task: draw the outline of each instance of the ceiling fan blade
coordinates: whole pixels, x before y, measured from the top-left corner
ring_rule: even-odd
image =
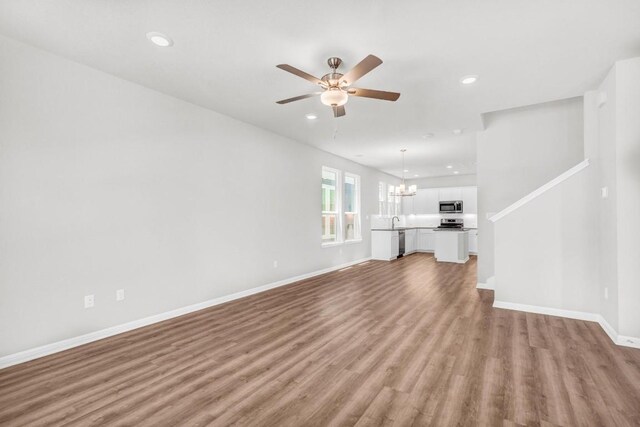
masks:
[[[303,78],[315,84],[323,86],[326,84],[319,79],[303,71],[291,66],[287,64],[280,64],[276,66],[276,67],[293,74]]]
[[[285,104],[296,101],[316,96],[322,93],[323,92],[314,92],[316,93],[312,93],[298,96],[282,100],[275,102],[278,104]]]
[[[377,57],[373,55],[369,55],[365,58],[352,69],[344,75],[342,76],[341,81],[345,81],[349,85],[353,84],[353,83],[366,74],[384,62]]]
[[[344,106],[334,106],[333,109],[334,116],[335,118],[344,116],[346,114]]]
[[[367,89],[355,88],[349,88],[348,94],[353,96],[364,97],[383,100],[392,101],[396,101],[400,97],[400,93],[383,91]]]

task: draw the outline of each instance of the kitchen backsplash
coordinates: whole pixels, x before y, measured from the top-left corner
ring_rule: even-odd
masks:
[[[401,227],[437,227],[440,223],[441,218],[463,218],[465,227],[477,228],[477,214],[450,214],[446,215],[436,214],[422,214],[420,215],[398,215],[400,221],[396,221],[396,227],[400,226]],[[382,228],[391,228],[391,217],[374,215],[371,218],[371,229]]]

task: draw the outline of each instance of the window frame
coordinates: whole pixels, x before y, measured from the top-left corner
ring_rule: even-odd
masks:
[[[382,181],[378,181],[378,216],[383,218],[386,214],[387,206],[387,184]]]
[[[335,240],[330,241],[326,241],[323,233],[322,232],[322,222],[321,225],[321,232],[320,234],[322,247],[328,247],[343,244],[342,219],[342,205],[343,191],[342,174],[340,170],[322,165],[321,174],[321,220],[325,220],[326,215],[335,215]],[[323,186],[326,184],[322,183],[324,172],[334,173],[336,177],[335,194],[335,204],[334,211],[327,211],[323,210],[325,202],[322,198],[323,196]]]
[[[342,210],[343,224],[346,224],[346,215],[355,215],[354,226],[354,237],[350,239],[347,238],[346,233],[346,225],[344,228],[344,242],[349,243],[358,242],[362,240],[361,218],[362,214],[361,203],[361,178],[359,175],[349,172],[344,172],[343,189],[346,184],[347,178],[353,179],[355,183],[354,188],[355,193],[354,200],[355,209],[349,212]],[[345,198],[343,206],[346,209],[347,204]],[[343,197],[346,197],[346,191],[343,191]]]
[[[399,215],[400,197],[396,195],[398,185],[387,184],[386,188],[387,190],[387,217],[391,217]]]
[[[379,180],[378,185],[378,216],[381,218],[390,218],[401,214],[402,210],[402,197],[395,194],[399,185],[400,184],[390,184]]]

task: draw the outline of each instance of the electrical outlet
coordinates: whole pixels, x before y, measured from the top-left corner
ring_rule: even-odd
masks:
[[[120,289],[116,291],[116,301],[122,301],[126,298],[125,297],[124,289]]]
[[[279,261],[275,260],[273,262],[273,268],[277,268],[278,266],[278,262]]]
[[[94,295],[86,295],[84,298],[84,307],[86,308],[90,308],[94,307]]]
[[[604,298],[608,300],[608,287],[605,287],[604,290]]]

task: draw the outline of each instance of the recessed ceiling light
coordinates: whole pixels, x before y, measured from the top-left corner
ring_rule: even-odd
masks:
[[[447,165],[446,167],[447,169],[451,169],[452,167],[452,165]]]
[[[404,169],[405,174],[406,172],[410,172],[409,171],[408,169]]]
[[[419,175],[418,174],[414,174],[414,177],[418,177]]]
[[[459,174],[459,171],[455,171],[452,173],[456,174]]]
[[[150,32],[145,36],[153,43],[158,46],[163,47],[169,47],[173,45],[173,41],[167,36],[161,33],[157,32]]]
[[[314,120],[317,119],[317,115],[316,115],[312,113],[308,113],[310,114],[306,114],[305,117],[310,120]]]
[[[462,134],[463,130],[462,132],[462,129],[455,129],[451,132],[453,132],[453,134],[458,135]]]
[[[424,135],[423,136],[424,140],[425,139],[434,137],[434,133],[428,133]]]
[[[464,85],[470,85],[474,83],[478,80],[478,76],[476,75],[467,75],[469,76],[465,76],[460,79],[460,83]]]

